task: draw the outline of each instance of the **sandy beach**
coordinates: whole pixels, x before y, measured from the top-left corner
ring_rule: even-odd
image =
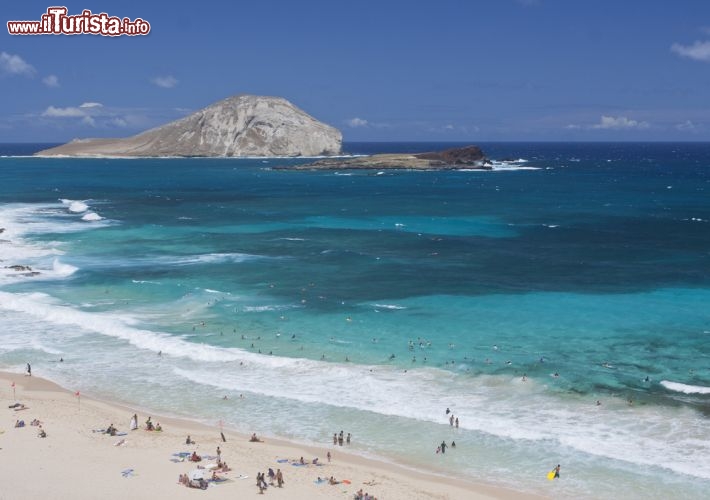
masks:
[[[280,469],[284,477],[284,487],[268,486],[263,495],[294,499],[331,498],[352,498],[360,490],[379,499],[500,499],[531,498],[531,495],[424,473],[346,453],[339,447],[315,448],[269,438],[266,442],[250,442],[249,437],[224,429],[224,442],[217,426],[213,428],[194,422],[163,417],[77,395],[39,377],[0,372],[3,421],[0,425],[0,454],[5,478],[13,478],[0,489],[0,498],[4,500],[41,498],[46,499],[193,498],[200,495],[208,495],[213,498],[242,498],[261,494],[256,486],[256,473]],[[218,445],[223,459],[232,470],[219,474],[225,481],[211,482],[205,491],[178,484],[179,476],[216,462]],[[145,431],[145,422],[149,416],[163,428],[161,432]],[[176,454],[194,452],[204,457],[200,463],[194,463]],[[138,414],[139,429],[130,431],[129,424],[133,413]],[[118,435],[112,436],[98,431],[111,425],[117,427]],[[39,438],[39,426],[30,425],[37,418],[48,437]],[[332,476],[340,483],[332,485],[318,479]],[[291,464],[302,457],[309,463],[304,466]],[[16,420],[24,420],[25,427],[14,428]],[[196,444],[185,445],[188,434]],[[25,405],[24,409],[9,408],[17,403]],[[314,465],[312,461],[316,456],[323,465]],[[329,464],[326,457],[329,450],[333,457]]]

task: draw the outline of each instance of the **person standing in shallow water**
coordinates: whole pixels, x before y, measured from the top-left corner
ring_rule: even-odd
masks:
[[[559,463],[555,468],[554,471],[554,479],[556,479],[560,478],[560,469],[561,467]]]
[[[447,444],[443,440],[441,444],[440,446],[442,455],[443,453],[444,455]]]
[[[31,366],[29,362],[28,361],[26,368],[28,377],[32,375],[31,370]]]

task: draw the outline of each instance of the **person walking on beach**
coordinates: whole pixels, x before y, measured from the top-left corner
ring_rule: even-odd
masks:
[[[329,463],[331,462],[331,458],[332,456],[329,450],[327,453],[327,459]]]
[[[447,445],[444,440],[443,442],[442,440],[441,446],[440,444],[441,449],[441,453],[444,454],[446,449]]]
[[[276,476],[277,484],[279,488],[283,487],[284,482],[283,475],[280,469],[281,468],[277,468]]]
[[[30,376],[32,375],[31,370],[31,366],[29,362],[28,362],[26,367],[27,375]]]

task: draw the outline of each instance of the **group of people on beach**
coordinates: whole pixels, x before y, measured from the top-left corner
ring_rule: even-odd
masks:
[[[356,500],[376,500],[378,499],[374,496],[369,495],[367,492],[362,493],[364,492],[363,491],[361,487],[354,495],[353,499]]]
[[[346,437],[344,439],[344,431],[342,430],[338,433],[334,433],[333,436],[333,444],[336,445],[342,446],[344,442],[349,445],[351,442],[351,433],[348,432]]]
[[[453,413],[449,407],[447,407],[444,414],[448,416],[449,423],[451,427],[459,428],[459,421],[458,417],[455,417]],[[441,444],[436,448],[436,454],[445,454],[447,447],[453,448],[457,447],[455,441],[451,441],[451,445],[447,445],[446,441],[442,440]]]
[[[266,475],[262,472],[258,472],[256,477],[257,487],[259,489],[259,493],[262,494],[267,489],[269,485],[274,486],[276,482],[276,484],[279,488],[283,488],[284,482],[283,474],[280,468],[277,468],[276,472],[274,472],[273,468],[269,468],[268,471],[269,484],[267,486],[266,479]]]
[[[145,425],[145,430],[150,431],[154,431],[158,432],[162,431],[162,428],[159,422],[154,425],[152,422],[150,415],[146,420]]]
[[[35,418],[30,423],[30,425],[38,427],[37,437],[41,438],[46,438],[47,434],[45,430],[42,425],[41,421]],[[28,407],[21,403],[14,403],[13,405],[9,405],[9,409],[14,409],[15,411],[20,410],[28,409]],[[24,419],[16,419],[14,426],[16,428],[25,428],[25,423]]]
[[[449,415],[449,420],[450,426],[457,428],[459,428],[459,420],[457,416],[456,418],[449,408],[446,409],[446,414]]]

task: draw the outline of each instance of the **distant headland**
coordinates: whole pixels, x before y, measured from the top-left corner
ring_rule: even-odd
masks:
[[[274,169],[303,170],[393,169],[424,170],[451,170],[468,169],[489,170],[493,169],[491,163],[479,147],[471,145],[466,147],[447,149],[439,152],[379,154],[348,158],[330,158],[320,159],[306,164],[278,167]]]
[[[216,157],[281,156],[288,157],[334,155],[341,153],[342,135],[340,131],[315,119],[283,98],[251,95],[237,95],[222,100],[183,118],[128,138],[110,139],[76,139],[66,144],[38,152],[37,156],[95,157],[99,156],[122,157],[158,157],[167,156],[190,157]]]

